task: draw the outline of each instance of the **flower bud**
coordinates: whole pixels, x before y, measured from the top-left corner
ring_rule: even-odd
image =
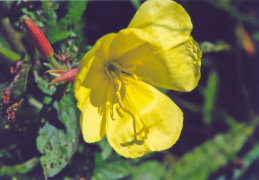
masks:
[[[47,72],[56,77],[49,85],[49,87],[55,84],[56,83],[63,81],[69,81],[73,82],[78,72],[78,69],[76,68],[71,69],[66,71],[62,70],[51,70],[47,71]]]
[[[42,57],[47,59],[51,58],[54,54],[53,50],[49,42],[45,36],[32,20],[29,17],[25,16],[23,18],[23,22],[24,26],[32,39],[34,43],[34,44],[41,55]]]

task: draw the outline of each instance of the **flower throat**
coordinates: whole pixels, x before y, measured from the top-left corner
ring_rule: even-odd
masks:
[[[134,84],[138,84],[138,80],[136,75],[132,72],[136,69],[137,65],[133,65],[127,68],[122,67],[117,61],[110,61],[106,64],[105,65],[105,71],[110,80],[112,81],[114,85],[116,90],[116,94],[118,98],[120,104],[122,107],[122,101],[120,91],[122,87],[123,84],[129,85]]]

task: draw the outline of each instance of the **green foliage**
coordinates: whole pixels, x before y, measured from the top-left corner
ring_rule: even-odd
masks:
[[[38,165],[39,161],[40,160],[36,157],[33,158],[21,164],[12,166],[2,166],[0,170],[0,176],[7,176],[7,175],[11,176],[17,174],[25,174],[32,170],[34,167]]]
[[[224,51],[229,51],[231,47],[230,45],[223,41],[218,41],[214,44],[210,42],[206,41],[204,43],[203,41],[200,45],[200,47],[203,53],[217,52]]]
[[[74,35],[73,29],[70,27],[72,26],[77,23],[78,23],[85,9],[87,2],[88,1],[78,1],[76,2],[69,2],[67,7],[68,11],[65,17],[63,18],[59,21],[52,25],[50,25],[46,35],[50,41],[50,43],[55,43],[61,40],[65,39],[70,36]],[[55,19],[54,14],[49,18]]]
[[[0,42],[0,54],[6,57],[5,59],[11,63],[15,61],[17,61],[21,59],[21,56],[12,51],[7,48],[5,48]]]
[[[68,11],[65,17],[66,18],[63,18],[58,22],[58,26],[68,26],[73,25],[79,22],[84,11],[86,7],[87,3],[87,1],[81,1],[79,2],[69,2],[68,7],[67,6]]]
[[[0,100],[0,179],[40,179],[45,178],[70,180],[75,179],[125,179],[134,180],[185,179],[189,180],[216,179],[228,180],[251,179],[258,179],[259,161],[258,130],[258,85],[257,81],[258,73],[259,20],[256,6],[258,2],[248,2],[224,0],[216,1],[208,0],[191,4],[189,0],[181,3],[190,15],[194,26],[193,36],[198,42],[203,53],[202,61],[201,78],[197,89],[189,93],[182,93],[160,89],[166,94],[183,110],[185,120],[183,130],[179,141],[170,149],[166,151],[148,154],[141,158],[133,159],[125,159],[114,152],[105,137],[99,142],[92,144],[86,144],[80,134],[80,119],[73,93],[73,83],[61,83],[47,88],[52,79],[49,74],[44,72],[54,68],[46,61],[40,57],[20,22],[23,15],[29,16],[48,38],[56,54],[67,54],[72,58],[80,60],[92,47],[95,41],[100,37],[110,32],[115,32],[127,26],[124,18],[129,20],[143,1],[139,0],[132,0],[123,2],[67,1],[0,1],[0,67],[0,89],[2,93]],[[9,103],[5,102],[4,90],[10,90]],[[114,16],[120,17],[116,23],[111,23]],[[238,27],[242,27],[242,33],[236,34]],[[195,9],[205,7],[202,12]],[[108,16],[109,21],[102,16]]]
[[[128,176],[130,176],[130,170],[131,166],[130,165],[127,161],[126,161],[121,160],[110,163],[108,162],[105,163],[105,162],[99,165],[99,166],[97,165],[94,171],[92,178],[92,180],[103,180],[107,179],[107,176],[110,179],[120,179],[124,178]]]
[[[102,151],[100,154],[102,159],[103,160],[105,161],[112,153],[112,149],[108,142],[107,143],[107,139],[105,138],[102,139],[102,140],[98,142],[98,144]]]
[[[14,77],[12,81],[7,86],[7,82],[2,82],[0,89],[2,91],[2,95],[0,98],[0,109],[1,113],[5,115],[8,120],[12,120],[15,118],[15,114],[19,106],[22,102],[24,97],[24,94],[26,89],[28,73],[30,69],[31,65],[26,62],[18,62],[19,66],[16,70],[17,71],[14,75]]]
[[[129,161],[123,158],[123,159],[116,157],[112,155],[107,159],[103,159],[101,155],[96,153],[95,159],[96,165],[96,166],[93,173],[92,180],[98,179],[102,180],[109,179],[121,179],[128,178],[126,179],[136,180],[140,179],[145,180],[154,180],[163,179],[164,176],[166,171],[166,167],[160,163],[154,160],[150,160],[136,161],[138,162],[133,161]]]
[[[46,122],[44,127],[40,128],[39,132],[39,136],[37,138],[37,148],[42,154],[40,161],[42,165],[44,172],[45,177],[53,177],[63,169],[69,162],[71,158],[77,149],[79,130],[79,125],[77,122],[78,117],[76,111],[77,111],[72,97],[71,95],[65,95],[60,101],[59,103],[56,103],[55,108],[57,109],[59,120],[64,124],[66,128],[66,133],[64,130],[58,129],[54,126]]]
[[[53,95],[55,93],[56,89],[57,88],[53,86],[49,88],[48,89],[49,82],[40,77],[36,71],[33,72],[34,74],[35,79],[34,79],[37,84],[37,85],[41,91],[49,95]]]
[[[210,125],[212,120],[212,113],[215,108],[214,107],[217,94],[218,84],[218,76],[216,72],[215,71],[211,71],[209,75],[208,74],[207,86],[205,90],[204,91],[204,95],[205,101],[203,108],[203,118],[204,122],[208,125]]]
[[[259,146],[258,144],[254,146],[250,151],[246,153],[244,157],[243,156],[241,160],[240,158],[240,163],[242,163],[241,166],[244,165],[244,168],[236,169],[234,172],[234,176],[233,174],[234,179],[238,179],[238,178],[242,177],[242,176],[248,169],[252,164],[254,161],[259,159]]]
[[[30,69],[31,65],[27,63],[23,63],[20,68],[21,68],[16,75],[13,81],[13,84],[11,84],[11,93],[14,99],[20,99],[21,95],[22,96],[26,89],[27,79],[28,73]]]
[[[164,176],[166,171],[165,172],[165,167],[160,164],[160,163],[156,161],[150,161],[152,160],[141,163],[133,172],[133,177],[130,179],[135,180],[140,180],[138,179],[146,180],[156,180],[163,179]]]
[[[134,9],[138,9],[139,8],[141,4],[140,0],[131,0],[132,5],[136,8]]]
[[[182,179],[199,180],[208,179],[209,175],[228,163],[228,162],[236,157],[236,153],[241,149],[243,145],[254,130],[254,126],[247,126],[240,124],[236,124],[235,131],[231,131],[225,134],[221,134],[217,135],[212,139],[197,147],[191,151],[186,153],[180,160],[175,163],[171,165],[170,170],[165,177],[170,180],[172,176],[175,179]]]

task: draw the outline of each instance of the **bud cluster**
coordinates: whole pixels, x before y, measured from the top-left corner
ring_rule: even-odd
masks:
[[[51,65],[53,66],[54,70],[51,70],[47,71],[47,72],[56,77],[49,85],[50,86],[54,85],[56,83],[63,81],[74,81],[75,78],[77,74],[77,68],[75,68],[71,69],[71,65],[65,66],[61,64],[55,59],[54,54],[53,48],[51,46],[48,40],[42,32],[38,27],[29,17],[25,16],[23,18],[23,24],[26,30],[30,36],[34,43],[34,44],[42,57],[48,60]]]

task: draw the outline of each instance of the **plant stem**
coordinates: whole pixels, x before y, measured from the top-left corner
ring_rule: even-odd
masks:
[[[255,26],[259,27],[259,21],[255,18],[252,17],[239,12],[236,8],[233,8],[235,7],[227,4],[223,4],[213,0],[207,0],[207,2],[211,4],[228,13],[234,17],[244,22],[247,22]]]
[[[10,44],[13,51],[21,55],[21,57],[24,57],[26,53],[26,51],[23,45],[20,40],[17,36],[16,32],[15,31],[10,24],[9,19],[7,18],[2,18],[0,22],[0,31],[3,35],[9,44]]]
[[[65,66],[61,64],[52,56],[51,58],[48,58],[49,63],[53,66],[54,69],[61,70],[67,70],[71,69],[67,66]]]
[[[3,59],[7,61],[7,62],[12,64],[13,63],[16,61],[20,60],[21,58],[22,57],[18,54],[5,47],[0,44],[0,54],[5,55],[3,56],[8,57]]]

